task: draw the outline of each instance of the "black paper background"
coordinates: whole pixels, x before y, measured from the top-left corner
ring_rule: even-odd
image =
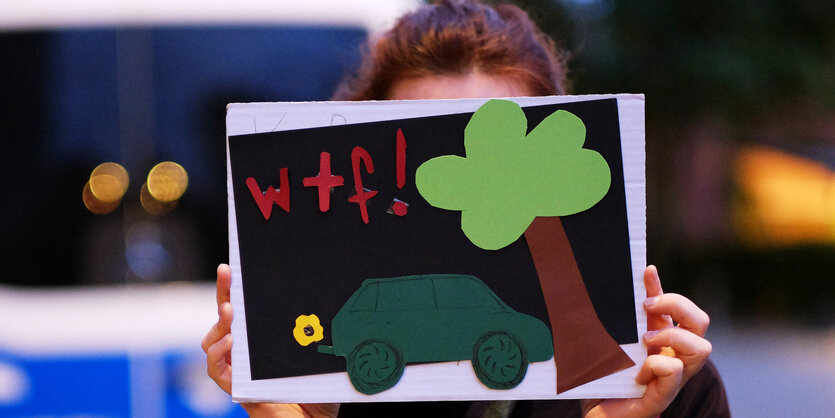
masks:
[[[510,307],[549,322],[537,276],[524,237],[500,251],[486,251],[472,245],[460,229],[460,213],[430,207],[419,194],[413,181],[417,167],[430,158],[447,154],[464,155],[463,132],[471,113],[279,132],[233,136],[229,140],[252,379],[261,379],[345,371],[345,358],[317,353],[315,343],[302,348],[292,336],[296,316],[314,313],[321,319],[326,335],[320,344],[329,344],[330,320],[365,279],[439,273],[459,273],[476,275]],[[561,218],[592,300],[602,323],[619,344],[638,342],[632,282],[617,105],[616,99],[599,100],[524,108],[529,131],[548,115],[561,108],[581,117],[587,128],[585,147],[600,152],[609,164],[612,175],[612,187],[602,201],[588,211]],[[265,220],[245,185],[246,178],[254,176],[262,190],[279,184],[279,169],[288,166],[290,186],[290,214],[275,205],[270,220]],[[355,145],[364,147],[372,157],[375,171],[370,175],[362,168],[363,186],[380,192],[368,201],[369,225],[362,222],[358,205],[347,201],[354,191],[350,154]],[[322,214],[318,208],[317,188],[302,187],[302,178],[315,176],[319,170],[319,156],[322,151],[331,153],[332,174],[344,176],[345,183],[331,194],[331,210]],[[396,188],[395,159],[396,129],[402,129],[407,141],[407,182],[402,190]],[[386,213],[394,197],[409,203],[408,215],[401,217]]]

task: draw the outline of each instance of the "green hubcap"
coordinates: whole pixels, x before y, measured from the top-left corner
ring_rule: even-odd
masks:
[[[348,371],[351,382],[358,391],[365,394],[372,394],[381,392],[391,387],[398,382],[403,372],[405,363],[401,355],[394,347],[383,341],[377,340],[367,340],[356,347],[350,357]]]
[[[507,389],[517,386],[524,377],[527,369],[527,360],[523,349],[512,335],[502,332],[488,333],[480,339],[475,348],[473,366],[478,378],[487,386],[494,389]]]

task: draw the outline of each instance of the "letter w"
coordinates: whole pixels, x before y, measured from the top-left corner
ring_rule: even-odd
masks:
[[[251,194],[265,219],[269,220],[274,202],[288,213],[290,212],[290,190],[288,176],[288,169],[285,167],[280,170],[280,182],[279,189],[274,189],[271,184],[266,191],[262,192],[254,177],[250,177],[246,179],[246,183]]]

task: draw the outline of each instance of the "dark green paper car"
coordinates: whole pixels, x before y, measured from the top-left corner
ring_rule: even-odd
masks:
[[[399,381],[406,363],[437,362],[471,360],[474,371],[481,382],[491,389],[511,389],[523,380],[530,362],[544,361],[553,357],[553,350],[550,331],[540,319],[512,310],[477,277],[466,275],[439,274],[365,280],[332,320],[332,347],[319,345],[319,352],[346,357],[348,375],[355,389],[364,394],[374,394],[389,389]]]

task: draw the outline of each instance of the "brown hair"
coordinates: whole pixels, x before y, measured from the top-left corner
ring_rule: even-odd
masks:
[[[391,88],[398,81],[432,75],[462,75],[474,70],[493,75],[508,75],[523,83],[535,95],[564,94],[566,81],[566,54],[558,50],[553,41],[538,29],[525,12],[513,5],[497,5],[493,7],[473,1],[441,0],[432,5],[424,6],[401,17],[393,27],[372,41],[356,74],[342,82],[334,96],[334,100],[385,100]]]

